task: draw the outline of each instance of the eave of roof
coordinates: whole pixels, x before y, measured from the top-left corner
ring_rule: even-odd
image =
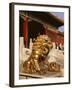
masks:
[[[63,25],[64,25],[64,21],[56,16],[49,12],[43,12],[31,11],[22,11],[21,14],[23,14],[28,13],[29,17],[35,18],[39,20],[38,21],[40,20],[45,23],[48,24],[50,24],[58,28],[59,27]]]
[[[64,20],[61,19],[49,12],[48,11],[48,15],[52,17],[54,21],[55,19],[56,23],[57,21],[60,26],[64,25]]]

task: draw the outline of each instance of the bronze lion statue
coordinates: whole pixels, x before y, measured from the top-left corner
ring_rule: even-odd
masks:
[[[60,65],[55,62],[51,62],[50,64],[46,58],[53,46],[51,41],[49,37],[45,35],[41,35],[37,37],[34,42],[32,48],[32,52],[30,56],[27,61],[26,61],[23,63],[24,73],[35,74],[44,75],[42,74],[47,74],[48,71],[55,72],[61,71],[60,70]]]

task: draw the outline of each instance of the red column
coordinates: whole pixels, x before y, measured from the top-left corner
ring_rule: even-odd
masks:
[[[27,49],[28,47],[28,18],[29,17],[25,16],[24,19],[23,31],[24,35],[24,44]]]

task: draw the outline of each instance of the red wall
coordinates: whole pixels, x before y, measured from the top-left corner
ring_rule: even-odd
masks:
[[[59,34],[54,31],[48,30],[46,30],[46,34],[50,37],[52,42],[54,42],[59,45],[61,43],[63,46],[64,44],[64,36],[63,36]]]

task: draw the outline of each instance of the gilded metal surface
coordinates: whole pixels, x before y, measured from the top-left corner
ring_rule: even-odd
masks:
[[[42,74],[40,75],[47,74],[50,70],[52,72],[56,72],[60,71],[60,65],[54,62],[53,63],[49,63],[47,59],[46,61],[46,58],[48,54],[52,48],[53,47],[52,43],[49,38],[45,35],[41,35],[39,36],[38,36],[33,44],[32,51],[32,52],[28,60],[24,62],[23,66],[24,70],[25,73],[36,74]]]

